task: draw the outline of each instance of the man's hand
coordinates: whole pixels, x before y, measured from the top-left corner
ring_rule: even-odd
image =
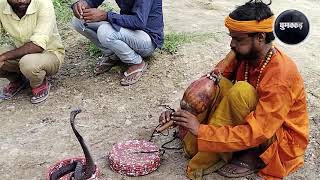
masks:
[[[4,61],[8,60],[7,59],[4,54],[0,54],[0,62]]]
[[[73,12],[76,18],[77,17],[78,19],[82,19],[83,14],[83,10],[88,9],[86,8],[90,8],[88,4],[85,0],[80,0],[74,4],[73,8]]]
[[[196,136],[198,135],[198,131],[200,124],[196,116],[195,116],[189,112],[184,110],[178,110],[172,114],[171,119],[174,120],[174,123],[181,126],[186,127],[190,132]]]
[[[0,66],[1,68],[7,59],[2,53],[0,56]]]
[[[0,62],[2,62],[10,60],[14,60],[19,59],[28,54],[42,53],[44,50],[43,48],[37,45],[32,42],[28,42],[23,45],[19,47],[12,50],[6,52],[2,54],[0,54]]]
[[[159,118],[159,124],[163,125],[164,124],[170,121],[171,119],[172,121],[171,116],[171,114],[174,112],[171,110],[167,110],[163,112],[162,112]]]
[[[83,12],[83,17],[84,21],[88,23],[92,22],[107,21],[107,13],[105,11],[98,9],[94,8],[90,8],[88,9],[84,9]]]

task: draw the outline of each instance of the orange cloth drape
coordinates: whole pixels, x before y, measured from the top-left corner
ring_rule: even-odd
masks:
[[[266,179],[281,178],[287,175],[303,165],[303,156],[308,143],[308,136],[309,132],[306,100],[303,80],[300,75],[294,62],[282,52],[277,49],[277,51],[263,72],[257,91],[259,99],[255,111],[251,112],[245,119],[247,124],[235,126],[226,126],[218,127],[210,125],[200,125],[197,139],[199,151],[222,152],[233,152],[255,147],[271,138],[274,134],[277,138],[261,156],[260,156],[267,166],[260,171],[258,174]],[[249,68],[249,84],[255,85],[260,68],[258,67]],[[245,62],[239,62],[236,71],[236,80],[243,81],[244,77]]]

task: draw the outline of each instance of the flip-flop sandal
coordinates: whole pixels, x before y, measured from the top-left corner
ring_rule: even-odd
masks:
[[[231,178],[235,178],[244,177],[250,175],[259,171],[259,169],[255,166],[257,165],[251,165],[249,164],[236,159],[233,159],[232,161],[225,165],[217,171],[218,174],[225,177]],[[248,170],[241,173],[238,173],[237,171],[239,167],[247,169]]]
[[[125,72],[124,73],[125,78],[121,79],[120,84],[124,86],[128,86],[133,84],[137,82],[140,79],[144,72],[147,68],[148,64],[149,63],[145,62],[145,65],[141,68],[135,70],[129,73]],[[136,74],[137,73],[138,73],[135,78],[134,78],[131,80],[126,80],[127,77],[131,76]]]
[[[4,88],[0,93],[0,99],[3,100],[9,100],[22,90],[26,88],[29,84],[29,81],[24,77],[23,77],[21,85],[16,89],[16,91],[9,95],[4,92]]]
[[[110,71],[112,67],[116,65],[118,62],[119,61],[112,60],[109,58],[107,57],[105,58],[97,63],[94,70],[94,73],[97,75]]]

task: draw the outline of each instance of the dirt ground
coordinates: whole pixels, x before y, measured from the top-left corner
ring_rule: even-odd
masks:
[[[102,173],[100,179],[115,180],[120,179],[124,180],[131,179],[175,180],[186,179],[184,171],[187,161],[181,151],[167,151],[158,170],[149,175],[137,178],[122,176],[110,170],[106,160],[106,155],[115,143],[131,139],[147,139],[158,122],[158,115],[165,109],[159,104],[166,104],[177,108],[185,88],[196,78],[210,70],[212,66],[228,52],[230,38],[226,35],[227,31],[223,24],[224,17],[237,5],[241,4],[245,1],[235,0],[222,1],[214,0],[163,0],[166,33],[172,32],[215,33],[215,36],[201,42],[193,42],[182,46],[175,55],[157,52],[150,58],[148,70],[137,84],[129,87],[120,87],[121,68],[116,68],[109,72],[97,77],[93,76],[92,69],[94,59],[84,52],[84,38],[69,28],[60,29],[67,51],[65,62],[60,71],[52,80],[53,84],[49,99],[44,103],[37,105],[31,105],[30,101],[31,90],[26,90],[10,101],[5,101],[0,103],[1,114],[0,119],[0,180],[33,180],[44,179],[47,169],[57,161],[70,157],[82,155],[81,150],[69,125],[69,114],[71,110],[80,107],[83,111],[78,117],[78,128],[83,135]],[[286,46],[278,42],[279,47],[295,60],[305,81],[310,119],[310,142],[305,157],[305,166],[286,178],[291,180],[300,179],[320,179],[320,143],[319,123],[320,117],[320,64],[319,60],[320,38],[320,18],[319,14],[320,0],[284,0],[273,2],[272,8],[275,14],[287,9],[297,9],[305,13],[311,22],[311,32],[308,38],[304,43],[294,46]],[[214,173],[205,177],[205,179],[225,179]],[[156,141],[159,145],[172,137],[157,137]],[[251,176],[239,179],[257,179],[256,174]],[[0,80],[0,87],[7,81]]]

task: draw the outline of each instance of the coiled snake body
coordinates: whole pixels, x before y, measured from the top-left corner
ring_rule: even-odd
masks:
[[[50,177],[50,180],[57,180],[65,175],[66,175],[73,172],[73,174],[70,179],[77,180],[85,180],[90,178],[95,172],[95,167],[96,169],[94,162],[86,145],[83,138],[79,133],[75,127],[74,123],[76,115],[80,113],[81,111],[82,110],[78,109],[73,111],[70,114],[70,122],[72,129],[80,144],[82,148],[83,152],[85,156],[85,165],[83,165],[81,161],[75,161],[58,169],[58,170],[52,173]]]

